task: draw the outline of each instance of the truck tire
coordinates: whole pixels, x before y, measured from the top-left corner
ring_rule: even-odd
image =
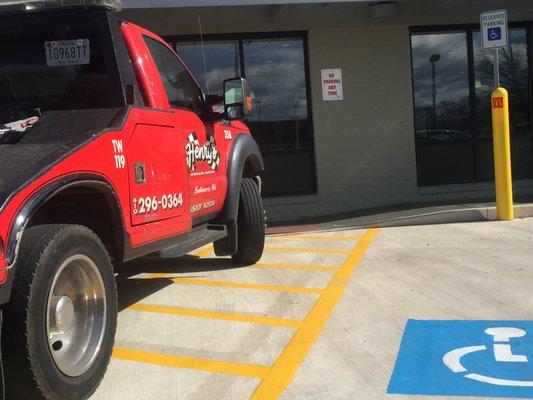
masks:
[[[82,226],[57,224],[31,227],[24,232],[16,262],[14,284],[10,302],[5,309],[5,325],[3,341],[6,375],[6,399],[18,399],[79,400],[89,398],[99,385],[109,364],[115,337],[117,312],[117,292],[113,268],[106,249],[98,237],[90,230]]]
[[[237,253],[232,256],[233,261],[239,264],[246,265],[251,265],[257,263],[260,259],[263,253],[265,241],[265,219],[263,203],[260,195],[258,186],[253,179],[247,178],[242,178],[241,183],[238,214],[237,221]]]

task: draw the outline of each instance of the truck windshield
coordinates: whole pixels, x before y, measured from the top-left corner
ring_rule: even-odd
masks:
[[[19,118],[24,118],[36,109],[45,112],[51,110],[73,110],[117,107],[116,83],[108,70],[113,61],[106,58],[102,43],[102,28],[86,26],[80,28],[74,23],[53,23],[52,17],[44,17],[51,19],[49,24],[43,23],[43,18],[39,19],[40,24],[25,24],[24,32],[11,33],[3,27],[0,32],[0,123]]]

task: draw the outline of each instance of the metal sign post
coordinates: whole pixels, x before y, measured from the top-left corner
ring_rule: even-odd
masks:
[[[500,85],[500,77],[499,58],[499,48],[495,48],[494,51],[494,87],[499,89]]]
[[[500,87],[499,54],[499,49],[508,46],[508,27],[506,10],[495,11],[482,13],[480,18],[483,49],[494,51],[494,83],[495,87],[491,97],[495,175],[497,214],[499,220],[512,220],[514,216],[513,196],[511,162],[509,118],[508,93],[505,89]]]

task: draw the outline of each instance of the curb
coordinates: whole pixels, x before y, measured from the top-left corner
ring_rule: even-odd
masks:
[[[489,207],[467,208],[462,209],[441,211],[411,216],[402,217],[388,220],[382,220],[375,223],[360,226],[365,228],[372,227],[395,227],[421,225],[446,224],[455,223],[493,221],[497,220],[497,211],[495,206]],[[515,214],[515,219],[533,217],[533,204],[523,204],[514,206]]]
[[[358,229],[381,228],[415,226],[447,224],[492,221],[497,221],[497,211],[496,206],[479,206],[477,207],[467,207],[456,209],[452,209],[413,214],[414,209],[404,211],[407,215],[388,218],[384,215],[372,222],[368,222],[368,216],[365,216],[366,222],[358,221],[355,219],[339,219],[334,221],[303,225],[297,223],[268,228],[268,236],[274,236],[288,234],[307,234],[349,230]],[[514,206],[515,215],[515,219],[520,219],[533,217],[533,203],[523,203]],[[407,214],[410,210],[411,214]]]

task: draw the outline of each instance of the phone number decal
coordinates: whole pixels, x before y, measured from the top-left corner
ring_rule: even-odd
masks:
[[[134,215],[140,215],[158,211],[160,207],[164,210],[169,210],[178,208],[183,207],[183,197],[182,193],[178,194],[174,194],[164,195],[161,197],[155,196],[149,197],[133,198],[133,211]]]

